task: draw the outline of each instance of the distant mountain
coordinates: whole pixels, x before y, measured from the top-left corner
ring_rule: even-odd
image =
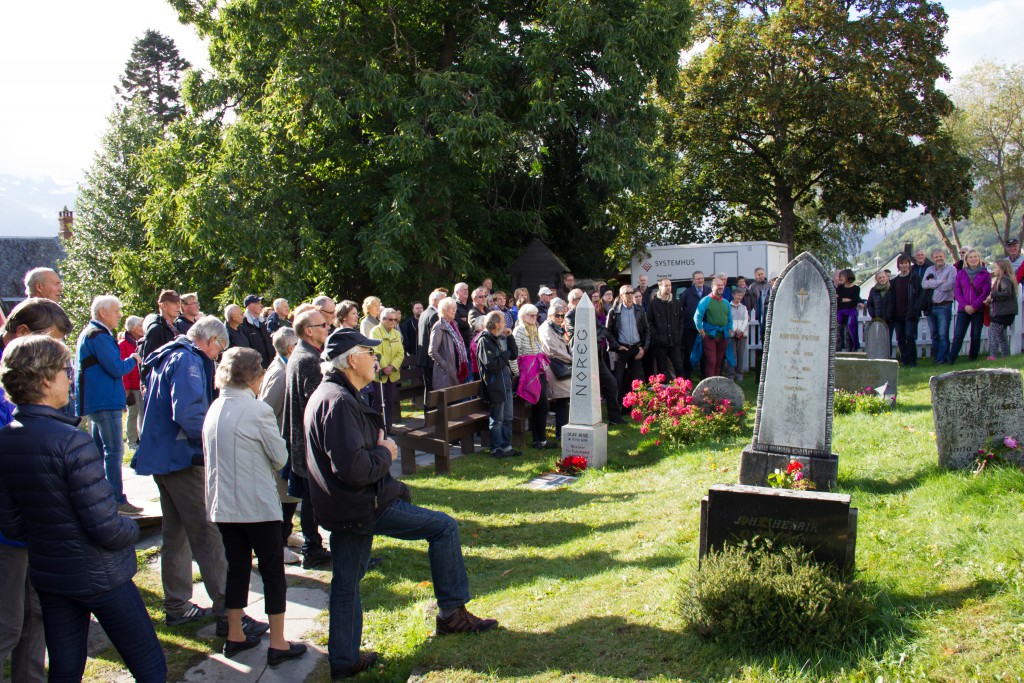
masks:
[[[910,242],[915,250],[921,246],[928,252],[935,248],[945,248],[931,217],[927,215],[921,215],[903,224],[886,235],[873,249],[864,251],[853,260],[864,264],[873,271],[874,257],[878,256],[884,262],[903,250],[904,243]],[[988,262],[993,258],[1004,255],[996,233],[991,225],[979,220],[978,224],[968,221],[958,222],[957,228],[963,245],[968,245],[978,249],[984,259]],[[952,240],[952,234],[947,232],[947,236]]]
[[[73,185],[61,184],[48,177],[40,178],[29,178],[0,174],[0,237],[45,237],[56,236],[58,232],[58,213],[66,206],[73,209],[76,189]]]

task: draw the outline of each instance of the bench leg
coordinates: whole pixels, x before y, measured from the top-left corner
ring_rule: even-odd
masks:
[[[435,474],[441,475],[450,473],[450,454],[449,445],[445,442],[441,453],[435,454]]]
[[[403,447],[400,450],[401,465],[402,473],[405,474],[415,474],[416,468],[415,449],[411,448]]]
[[[472,435],[460,440],[461,449],[463,454],[471,454],[475,452],[475,446],[474,439]]]

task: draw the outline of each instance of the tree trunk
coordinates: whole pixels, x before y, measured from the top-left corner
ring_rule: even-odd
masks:
[[[779,212],[779,221],[778,225],[779,235],[779,240],[787,245],[787,254],[789,261],[795,257],[795,241],[797,221],[795,210],[796,203],[790,192],[785,188],[777,190],[776,201],[776,207]]]
[[[960,246],[959,241],[959,237],[956,231],[955,222],[952,223],[951,230],[956,243],[950,240],[941,222],[935,214],[930,214],[943,242],[950,254],[954,256],[958,255]]]

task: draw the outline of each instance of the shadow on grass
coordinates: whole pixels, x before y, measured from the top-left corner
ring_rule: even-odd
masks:
[[[427,507],[442,505],[456,511],[455,518],[459,517],[459,512],[482,515],[495,515],[533,513],[543,513],[586,506],[596,503],[628,502],[636,498],[638,494],[630,493],[585,493],[569,488],[552,491],[537,491],[518,486],[503,488],[468,490],[415,488],[413,492],[413,503]]]
[[[878,494],[891,494],[908,492],[920,486],[928,479],[938,473],[937,467],[920,470],[909,476],[892,479],[875,479],[863,476],[848,476],[840,477],[838,481],[838,491],[853,494],[859,493]]]

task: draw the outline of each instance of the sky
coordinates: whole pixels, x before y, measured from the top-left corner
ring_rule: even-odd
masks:
[[[114,102],[114,87],[136,39],[151,27],[174,39],[182,55],[196,66],[208,67],[205,47],[190,27],[181,25],[166,0],[38,0],[5,4],[0,30],[0,89],[4,103],[0,108],[0,236],[45,236],[57,233],[56,212],[67,203],[73,208],[74,190],[97,150]],[[947,0],[943,3],[949,15],[946,62],[955,77],[984,57],[1012,63],[1024,60],[1024,0]]]

